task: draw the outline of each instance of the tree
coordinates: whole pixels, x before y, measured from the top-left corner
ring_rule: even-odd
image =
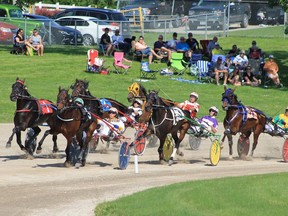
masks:
[[[288,0],[268,0],[268,3],[270,7],[277,6],[281,6],[285,12],[288,12]]]

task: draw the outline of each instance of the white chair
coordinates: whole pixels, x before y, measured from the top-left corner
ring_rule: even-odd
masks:
[[[209,61],[202,60],[198,60],[196,64],[197,64],[198,70],[198,80],[201,81],[202,79],[202,78],[206,80],[206,81],[210,81],[209,68]]]

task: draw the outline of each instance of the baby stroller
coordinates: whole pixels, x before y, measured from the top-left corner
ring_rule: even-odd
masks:
[[[87,70],[88,72],[99,73],[103,70],[105,70],[104,65],[105,60],[101,58],[98,58],[98,51],[93,49],[89,49],[87,53]]]

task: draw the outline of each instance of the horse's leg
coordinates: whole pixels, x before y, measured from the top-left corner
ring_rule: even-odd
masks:
[[[187,130],[185,129],[183,130],[182,131],[181,129],[180,134],[178,139],[177,132],[174,136],[172,133],[172,136],[175,142],[175,146],[177,149],[176,153],[180,156],[184,156],[184,153],[180,151],[180,144],[184,138]]]
[[[52,152],[55,153],[57,153],[59,150],[57,143],[57,135],[53,135],[52,137],[53,143],[53,148]]]
[[[220,146],[222,150],[224,147],[224,142],[227,135],[224,133],[224,135],[221,141],[221,142]]]
[[[6,148],[10,148],[11,147],[11,143],[16,132],[15,131],[15,126],[12,131],[12,133],[8,140],[6,144]]]
[[[67,143],[65,151],[66,155],[66,161],[64,162],[64,166],[68,168],[69,167],[71,167],[72,163],[71,161],[72,157],[71,159],[70,149],[72,142],[72,137],[66,137]]]
[[[28,153],[26,148],[22,145],[21,138],[21,131],[19,127],[15,127],[13,130],[15,131],[16,135],[17,144],[19,145],[20,149],[26,153]]]
[[[261,127],[256,127],[256,128],[253,134],[254,136],[253,146],[251,151],[250,156],[252,159],[254,152],[255,148],[256,149],[258,142],[259,135],[260,135],[263,130],[263,128]]]
[[[233,147],[232,149],[233,145],[233,141],[232,136],[231,134],[226,134],[227,138],[228,138],[229,150],[229,159],[232,160],[233,159],[232,154],[233,156]]]
[[[40,141],[39,140],[38,146],[36,150],[36,153],[39,154],[41,153],[42,149],[42,145],[45,139],[50,133],[50,129],[48,130],[46,130],[43,136]]]
[[[163,150],[163,146],[165,142],[166,138],[166,136],[164,136],[160,138],[158,137],[160,141],[160,146],[158,148],[159,160],[161,164],[164,164],[164,159]]]

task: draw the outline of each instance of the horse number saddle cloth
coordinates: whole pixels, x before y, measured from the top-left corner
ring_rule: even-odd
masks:
[[[53,109],[55,110],[56,108],[54,104],[50,101],[49,100],[39,99],[41,100],[37,100],[38,109],[40,114],[44,115],[48,114],[52,114],[53,113]]]
[[[175,125],[180,121],[184,119],[183,116],[185,116],[184,112],[179,108],[177,107],[173,107],[170,109],[173,116],[173,125]]]
[[[255,110],[256,109],[254,109],[250,107],[246,107],[247,117],[247,119],[253,119],[257,120],[258,119],[257,114]]]

